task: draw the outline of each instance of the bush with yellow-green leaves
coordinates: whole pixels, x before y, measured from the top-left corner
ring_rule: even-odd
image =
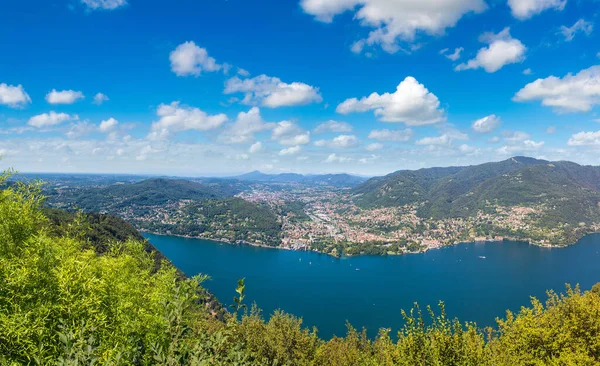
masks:
[[[349,325],[347,336],[326,341],[319,338],[316,329],[303,328],[302,319],[277,311],[266,322],[259,309],[243,307],[244,287],[240,282],[234,313],[222,321],[213,318],[199,300],[202,277],[183,279],[168,262],[156,269],[153,254],[144,250],[144,243],[133,241],[107,243],[108,251],[98,254],[81,235],[62,232],[58,237],[39,207],[44,201],[38,186],[21,184],[6,186],[6,173],[0,180],[5,187],[0,193],[0,365],[38,364],[49,365],[361,365],[600,365],[600,284],[586,292],[569,288],[563,296],[549,292],[549,299],[544,303],[534,299],[530,307],[524,308],[517,314],[508,313],[495,329],[481,329],[471,323],[464,323],[446,318],[442,303],[437,314],[429,307],[423,311],[417,307],[405,314],[405,324],[396,338],[383,329],[373,341]]]

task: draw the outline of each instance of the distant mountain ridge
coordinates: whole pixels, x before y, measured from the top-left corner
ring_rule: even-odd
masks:
[[[225,182],[218,184],[203,184],[182,179],[153,178],[134,183],[115,184],[105,187],[68,190],[59,192],[51,192],[49,199],[51,203],[55,201],[65,204],[67,209],[70,205],[75,206],[89,212],[110,212],[120,208],[125,208],[139,206],[150,206],[161,205],[180,200],[199,200],[223,198],[232,196],[238,192],[232,186]]]
[[[371,179],[353,189],[353,199],[360,207],[391,207],[417,203],[422,203],[418,210],[418,216],[439,219],[468,216],[492,204],[507,206],[519,206],[544,205],[548,208],[544,215],[543,223],[549,226],[560,223],[568,223],[575,224],[600,220],[600,167],[585,166],[565,161],[554,162],[518,156],[503,161],[471,166],[421,169],[414,171],[399,171],[386,176]]]
[[[243,181],[247,181],[271,183],[296,183],[322,185],[328,185],[336,187],[354,187],[366,181],[368,178],[361,177],[343,173],[339,174],[305,175],[294,173],[268,174],[257,171],[252,172],[236,176],[229,178]]]

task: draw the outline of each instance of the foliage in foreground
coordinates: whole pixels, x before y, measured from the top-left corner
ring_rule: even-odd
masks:
[[[471,323],[465,324],[446,318],[442,304],[438,316],[429,308],[423,312],[417,307],[405,314],[406,322],[395,342],[385,329],[373,340],[349,326],[347,336],[326,341],[318,338],[316,330],[303,327],[301,319],[277,311],[266,322],[258,309],[245,310],[241,303],[243,299],[243,281],[238,289],[236,308],[240,313],[221,321],[214,319],[198,301],[201,278],[182,279],[170,264],[155,268],[154,253],[148,253],[140,241],[111,242],[101,255],[92,249],[85,239],[75,233],[62,232],[60,236],[53,235],[49,221],[40,209],[42,198],[35,186],[17,185],[0,192],[0,364],[38,364],[79,365],[83,364],[144,365],[463,365],[595,365],[600,363],[600,285],[587,292],[569,288],[564,296],[550,292],[546,304],[534,299],[531,306],[498,321],[498,328],[482,330]]]

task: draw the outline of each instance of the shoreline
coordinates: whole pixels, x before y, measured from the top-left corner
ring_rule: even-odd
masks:
[[[525,239],[509,237],[504,237],[501,239],[492,239],[468,241],[451,244],[442,245],[435,247],[426,247],[423,251],[413,252],[395,253],[383,255],[371,254],[364,254],[337,256],[330,253],[322,252],[317,250],[309,249],[300,250],[287,247],[275,246],[270,246],[265,244],[253,243],[243,240],[233,242],[226,238],[222,238],[223,240],[198,236],[194,236],[177,234],[169,234],[153,232],[147,230],[137,229],[141,233],[145,233],[160,236],[171,236],[189,239],[196,239],[210,241],[221,244],[236,245],[246,245],[254,247],[301,252],[312,252],[330,256],[338,259],[365,256],[376,256],[380,257],[387,256],[398,256],[418,254],[422,254],[432,250],[440,249],[454,246],[462,244],[477,243],[500,243],[506,241],[520,242],[539,247],[549,249],[557,249],[566,248],[577,244],[580,240],[589,235],[600,234],[600,231],[593,231],[586,233],[580,237],[573,243],[562,245],[553,245],[538,243],[530,239]]]

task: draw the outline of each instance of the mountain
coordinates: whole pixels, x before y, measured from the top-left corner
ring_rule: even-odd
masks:
[[[259,171],[255,171],[237,176],[230,178],[242,181],[273,183],[297,183],[311,185],[318,185],[331,186],[340,188],[349,187],[354,187],[368,179],[362,177],[344,174],[303,175],[294,173],[270,174],[266,174]]]
[[[54,189],[48,192],[50,204],[59,202],[67,208],[75,206],[87,211],[109,212],[121,208],[140,206],[155,206],[183,200],[199,200],[230,197],[238,192],[227,183],[215,184],[203,184],[180,179],[153,178],[131,184],[116,184],[100,188]]]
[[[392,207],[418,203],[418,216],[439,219],[470,216],[481,210],[494,205],[510,207],[518,206],[539,207],[542,212],[539,223],[548,227],[562,223],[577,224],[583,222],[587,223],[600,221],[600,167],[584,166],[564,161],[552,162],[525,157],[514,157],[504,161],[464,167],[434,168],[411,171],[399,171],[384,177],[371,179],[353,189],[353,198],[357,205],[367,208],[378,207]]]
[[[154,233],[193,236],[232,242],[245,241],[265,245],[276,246],[280,244],[281,224],[270,207],[233,197],[239,190],[239,182],[229,180],[207,180],[207,184],[180,179],[153,178],[132,184],[116,184],[100,188],[56,188],[49,190],[47,202],[50,207],[71,210],[77,208],[87,212],[106,213],[117,216],[134,225],[137,229]]]

